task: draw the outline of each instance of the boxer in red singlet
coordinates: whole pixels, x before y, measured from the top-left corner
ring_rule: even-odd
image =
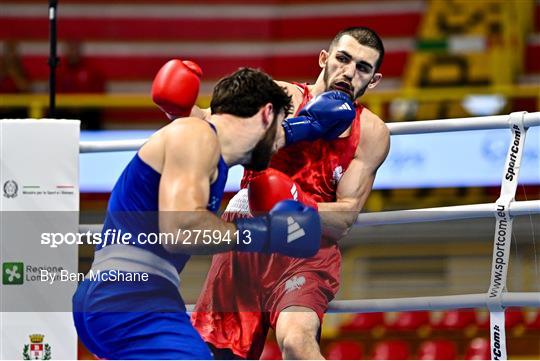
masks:
[[[298,143],[281,149],[272,159],[270,166],[288,175],[310,199],[316,203],[323,222],[323,237],[320,251],[310,259],[298,259],[285,256],[231,252],[214,256],[210,270],[192,318],[192,323],[213,350],[216,358],[237,358],[258,359],[261,354],[269,327],[273,327],[284,358],[323,359],[318,342],[322,320],[328,304],[339,290],[341,258],[338,242],[353,225],[371,190],[377,170],[387,156],[389,145],[389,130],[380,118],[356,102],[356,117],[351,126],[337,139]],[[384,54],[382,42],[376,33],[369,29],[359,27],[346,29],[337,34],[327,50],[320,51],[319,62],[322,70],[314,85],[279,82],[292,96],[295,114],[313,97],[327,90],[339,90],[356,99],[378,84],[382,76],[378,71]],[[241,189],[231,200],[223,216],[229,220],[250,215],[246,188],[254,176],[253,172],[245,171]],[[199,109],[194,109],[192,113],[203,112]]]

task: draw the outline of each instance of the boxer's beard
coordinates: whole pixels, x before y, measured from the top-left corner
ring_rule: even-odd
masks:
[[[353,101],[364,95],[364,94],[368,87],[371,81],[371,79],[365,86],[358,90],[354,95]]]
[[[274,145],[277,134],[277,115],[274,115],[272,124],[267,130],[264,135],[254,148],[252,152],[251,162],[243,166],[247,169],[257,171],[261,171],[267,168],[270,162],[271,158],[273,154]]]
[[[323,79],[325,87],[325,91],[327,91],[334,90],[329,83],[329,79],[328,64],[326,64],[326,65],[323,72]],[[357,99],[363,95],[367,89],[371,81],[371,78],[370,80],[365,86],[354,93],[351,100],[353,101]]]

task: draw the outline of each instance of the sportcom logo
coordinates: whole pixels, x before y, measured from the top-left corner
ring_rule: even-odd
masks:
[[[2,269],[2,284],[7,285],[20,285],[24,283],[24,264],[21,262],[4,262]]]

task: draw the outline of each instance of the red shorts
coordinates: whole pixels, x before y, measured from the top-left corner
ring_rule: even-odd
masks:
[[[338,246],[334,244],[323,247],[314,257],[307,259],[300,259],[274,254],[264,254],[237,252],[231,252],[215,255],[205,283],[192,317],[192,322],[205,341],[217,348],[230,349],[235,355],[250,359],[258,359],[262,352],[269,327],[275,327],[279,313],[288,306],[301,306],[309,308],[316,312],[321,321],[330,301],[334,298],[339,288],[341,256]]]

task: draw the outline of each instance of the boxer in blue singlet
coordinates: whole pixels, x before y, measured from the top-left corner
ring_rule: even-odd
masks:
[[[141,148],[124,170],[111,193],[103,231],[131,234],[129,241],[104,242],[97,247],[91,271],[79,286],[73,298],[74,321],[79,337],[89,350],[100,358],[115,359],[210,359],[211,353],[191,324],[180,294],[179,275],[191,254],[210,254],[232,250],[251,252],[279,253],[294,257],[309,257],[318,252],[321,234],[320,218],[315,210],[293,200],[279,202],[268,215],[228,223],[215,216],[221,201],[229,167],[241,163],[248,169],[261,170],[266,168],[272,155],[291,133],[295,140],[313,139],[313,132],[309,128],[317,119],[285,119],[290,107],[290,97],[264,73],[250,69],[242,69],[216,84],[211,103],[212,115],[208,121],[192,117],[177,119],[154,134]],[[159,243],[145,241],[145,234],[183,234],[179,241]],[[291,221],[306,234],[291,240]],[[212,242],[204,242],[204,230],[212,235]],[[318,134],[323,135],[321,124],[313,124]],[[185,243],[186,233],[191,233],[191,239]]]

